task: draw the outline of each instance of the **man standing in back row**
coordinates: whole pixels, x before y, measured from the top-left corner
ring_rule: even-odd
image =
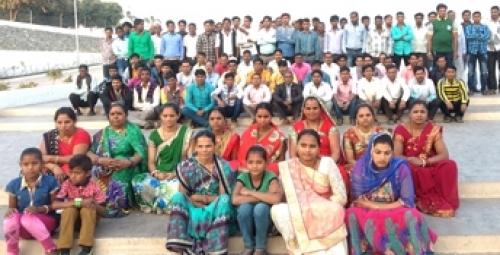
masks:
[[[148,62],[153,59],[154,53],[154,44],[152,40],[151,35],[148,31],[144,31],[144,20],[140,19],[135,19],[134,21],[135,31],[131,32],[128,41],[128,52],[129,58],[134,53],[138,54],[143,65],[147,65]]]
[[[447,6],[444,4],[438,4],[436,8],[438,13],[438,17],[432,22],[428,26],[428,43],[427,47],[428,51],[427,54],[429,60],[437,60],[441,56],[445,56],[446,64],[451,65],[454,61],[454,59],[458,58],[458,25],[446,16],[447,12]]]

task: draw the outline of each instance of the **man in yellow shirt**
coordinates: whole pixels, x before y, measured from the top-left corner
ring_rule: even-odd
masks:
[[[267,85],[269,85],[271,80],[271,73],[269,70],[265,69],[264,68],[263,62],[260,58],[253,60],[253,64],[254,70],[249,72],[246,79],[246,83],[247,85],[252,83],[253,75],[255,74],[259,74],[261,78],[261,83]]]
[[[277,85],[285,82],[284,78],[284,74],[288,69],[288,64],[286,60],[281,60],[280,62],[279,60],[277,64],[278,68],[278,72],[272,74],[270,83],[269,84],[269,88],[271,92],[272,93],[273,93]],[[298,81],[296,75],[292,73],[293,77],[293,83],[298,83]]]

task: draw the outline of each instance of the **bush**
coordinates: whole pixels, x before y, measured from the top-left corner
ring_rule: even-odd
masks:
[[[34,88],[38,86],[38,83],[34,82],[27,82],[29,83],[22,82],[24,83],[19,84],[19,89],[32,88]]]
[[[4,91],[9,89],[10,88],[10,84],[7,82],[0,82],[0,91]]]
[[[54,84],[56,80],[61,78],[62,76],[62,70],[58,68],[56,69],[51,69],[47,71],[47,76],[51,78],[53,80],[53,84]]]
[[[72,76],[70,75],[62,81],[65,83],[72,83],[73,81]]]

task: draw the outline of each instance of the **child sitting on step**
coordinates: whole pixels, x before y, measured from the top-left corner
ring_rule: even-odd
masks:
[[[237,219],[243,238],[245,251],[240,254],[247,255],[262,255],[267,254],[266,250],[268,233],[271,225],[270,210],[271,206],[281,202],[283,194],[281,187],[277,178],[274,173],[266,170],[267,162],[267,157],[266,150],[260,145],[254,145],[247,150],[246,159],[246,165],[248,172],[242,173],[238,176],[237,181],[232,197],[232,201],[233,205],[238,206],[237,211]]]
[[[79,255],[92,255],[95,228],[98,222],[99,218],[105,215],[105,206],[106,198],[104,193],[99,185],[91,179],[92,161],[87,155],[79,154],[70,159],[69,164],[69,179],[62,183],[61,188],[56,196],[56,200],[52,206],[55,209],[62,209],[61,221],[59,235],[59,239],[57,245],[61,255],[70,255],[70,251],[73,246],[74,234],[74,230],[76,226],[80,227],[80,231],[78,245],[82,247],[81,251]]]
[[[58,224],[58,216],[52,209],[50,205],[54,200],[59,186],[57,180],[52,176],[42,174],[42,152],[37,148],[27,148],[21,153],[20,160],[20,164],[22,175],[10,181],[5,189],[9,194],[8,208],[3,223],[3,229],[7,250],[6,255],[20,255],[19,242],[20,238],[27,239],[37,239],[42,245],[46,254],[55,254],[56,246],[51,237],[51,232],[57,228]]]

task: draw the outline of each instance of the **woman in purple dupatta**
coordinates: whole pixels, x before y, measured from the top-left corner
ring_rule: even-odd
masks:
[[[347,210],[346,217],[346,222],[348,226],[351,255],[372,254],[408,254],[413,255],[432,254],[432,244],[436,242],[437,236],[427,225],[421,213],[415,209],[413,185],[410,170],[406,162],[393,156],[393,143],[390,135],[383,133],[376,133],[371,138],[364,156],[356,163],[351,174],[352,181],[351,185],[353,202],[352,207]]]

